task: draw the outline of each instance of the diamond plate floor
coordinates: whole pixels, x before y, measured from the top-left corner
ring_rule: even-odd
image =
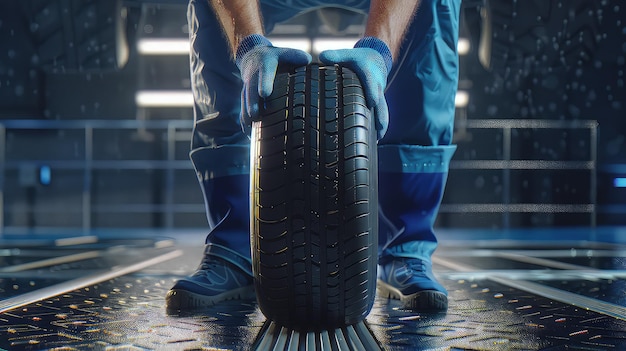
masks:
[[[92,236],[42,236],[4,235],[0,241],[0,349],[11,350],[377,350],[626,350],[626,229],[612,228],[591,230],[575,229],[502,232],[492,231],[441,231],[440,236],[442,244],[434,259],[436,272],[450,293],[450,308],[447,314],[430,315],[401,310],[396,302],[378,298],[365,323],[332,331],[300,333],[280,328],[265,320],[254,301],[229,302],[195,314],[169,316],[164,309],[164,296],[174,280],[194,269],[201,255],[202,233],[103,232]]]

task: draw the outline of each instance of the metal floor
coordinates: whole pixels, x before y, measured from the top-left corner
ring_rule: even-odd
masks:
[[[449,292],[449,311],[445,314],[429,315],[400,310],[396,302],[379,298],[365,323],[337,330],[300,333],[279,328],[265,320],[253,301],[230,302],[191,315],[167,315],[163,298],[174,280],[192,271],[199,262],[204,234],[197,232],[141,232],[119,231],[98,232],[93,235],[5,235],[0,238],[0,349],[17,350],[376,350],[626,350],[626,228],[570,229],[505,231],[475,230],[439,231],[441,245],[434,258],[436,273]]]

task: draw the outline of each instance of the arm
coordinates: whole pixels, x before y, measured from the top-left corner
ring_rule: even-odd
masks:
[[[260,10],[258,0],[203,0],[209,1],[216,14],[231,48],[232,58],[240,71],[243,84],[241,117],[245,126],[249,126],[252,118],[258,116],[260,98],[265,98],[271,95],[278,65],[288,65],[297,67],[306,65],[311,62],[311,57],[308,53],[294,49],[274,47],[268,39],[263,36],[262,16]]]
[[[395,59],[402,42],[405,33],[419,5],[419,0],[390,1],[388,0],[371,0],[369,15],[366,25],[365,36],[377,37],[387,44],[394,58]]]
[[[368,19],[366,24],[365,37],[359,40],[352,49],[328,50],[320,53],[320,60],[326,64],[338,64],[349,68],[357,74],[363,86],[368,107],[374,110],[375,120],[375,126],[377,130],[379,139],[383,137],[387,129],[389,121],[389,114],[386,99],[384,94],[387,83],[388,75],[392,69],[393,61],[399,50],[405,33],[419,5],[419,0],[371,0]]]
[[[259,9],[258,0],[209,0],[214,9],[221,24],[225,34],[230,44],[233,55],[235,54],[242,39],[252,34],[263,34],[262,16]]]

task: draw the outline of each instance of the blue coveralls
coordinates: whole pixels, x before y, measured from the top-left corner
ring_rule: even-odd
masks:
[[[451,145],[455,107],[454,102],[458,81],[458,62],[457,47],[460,0],[422,0],[391,71],[386,94],[390,118],[389,129],[379,144],[380,257],[419,257],[429,259],[436,246],[436,239],[432,229],[444,189],[450,160],[456,147]],[[227,247],[250,259],[249,218],[249,138],[242,131],[239,119],[240,114],[242,81],[219,22],[207,0],[190,0],[188,11],[191,45],[191,74],[194,99],[195,119],[191,155],[205,198],[210,230],[206,242]],[[369,10],[369,0],[259,0],[267,35],[275,25],[305,11],[327,6],[338,6],[364,13]]]

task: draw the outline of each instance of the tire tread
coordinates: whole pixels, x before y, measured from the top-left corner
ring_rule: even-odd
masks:
[[[377,172],[375,132],[361,87],[355,74],[342,67],[310,65],[288,73],[279,73],[275,86],[277,93],[271,96],[262,104],[265,108],[260,119],[253,128],[253,140],[257,154],[253,155],[252,212],[252,250],[257,298],[264,314],[279,324],[294,326],[334,327],[356,323],[364,319],[372,307],[376,284],[377,231]]]

